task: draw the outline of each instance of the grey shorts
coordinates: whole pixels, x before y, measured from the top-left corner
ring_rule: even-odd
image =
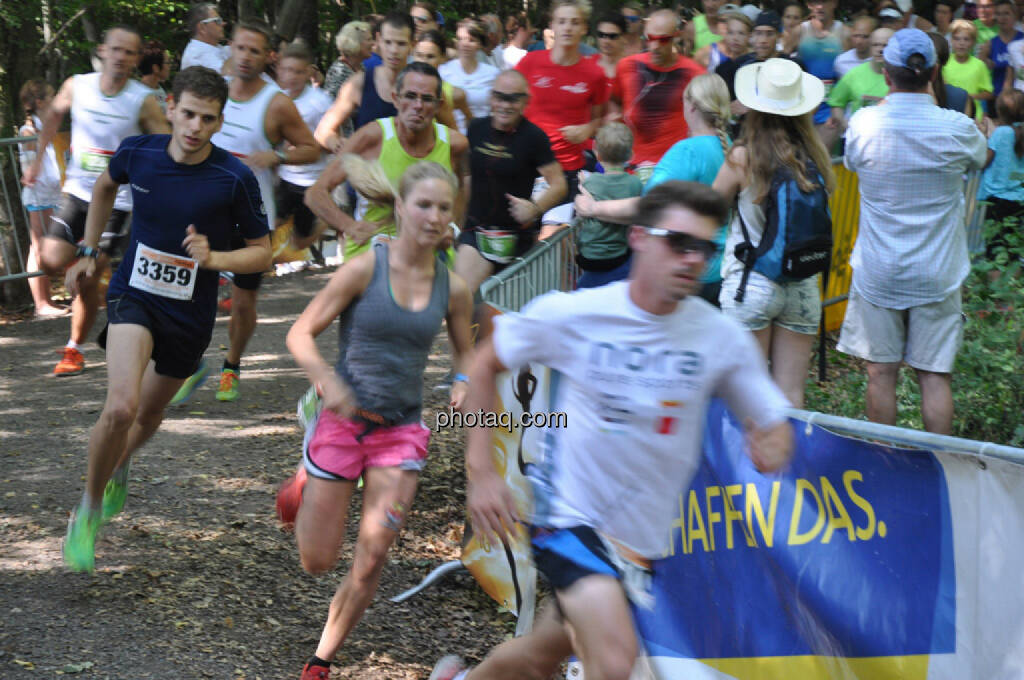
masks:
[[[739,321],[750,331],[757,331],[776,325],[797,333],[813,335],[817,333],[821,315],[821,295],[818,275],[803,280],[785,283],[777,283],[754,271],[750,272],[743,303],[736,302],[735,296],[742,277],[742,270],[730,273],[722,282],[719,299],[723,313]]]
[[[851,289],[837,350],[876,363],[893,363],[904,362],[916,369],[938,373],[951,373],[962,341],[965,318],[961,311],[961,296],[959,288],[939,302],[898,310],[876,306]]]

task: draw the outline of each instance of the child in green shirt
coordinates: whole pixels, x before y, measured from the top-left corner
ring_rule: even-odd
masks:
[[[627,232],[630,226],[588,217],[579,220],[577,261],[583,271],[578,283],[579,288],[595,287],[627,278],[629,274],[630,251]],[[598,132],[595,142],[595,153],[605,172],[601,174],[592,174],[581,184],[596,201],[637,197],[642,194],[643,184],[636,176],[625,173],[624,166],[632,156],[633,134],[625,124],[615,122],[605,125]]]
[[[982,121],[984,108],[979,102],[993,99],[993,85],[990,71],[983,61],[971,55],[977,39],[977,28],[972,22],[958,18],[951,25],[951,37],[953,56],[942,69],[943,78],[946,83],[964,89],[976,102],[976,119]]]

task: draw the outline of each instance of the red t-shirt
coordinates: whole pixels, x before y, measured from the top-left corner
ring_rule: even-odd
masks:
[[[621,101],[624,121],[634,133],[633,163],[650,162],[656,163],[673,144],[689,134],[683,114],[682,98],[685,88],[694,77],[706,72],[702,66],[688,57],[678,57],[675,62],[666,67],[656,66],[652,61],[652,55],[646,52],[623,58],[618,64],[612,96]]]
[[[529,84],[531,99],[524,113],[526,118],[541,128],[549,137],[554,155],[565,171],[577,170],[583,167],[582,144],[571,144],[562,136],[560,129],[565,126],[585,124],[591,122],[591,107],[606,103],[608,96],[605,73],[594,61],[583,58],[572,66],[561,66],[551,62],[549,50],[528,52],[515,67],[526,77]]]

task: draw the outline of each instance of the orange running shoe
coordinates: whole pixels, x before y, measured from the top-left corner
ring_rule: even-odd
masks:
[[[62,353],[62,358],[55,367],[53,373],[56,376],[70,376],[79,374],[84,371],[85,364],[83,354],[77,349],[64,346],[63,350],[57,350]]]

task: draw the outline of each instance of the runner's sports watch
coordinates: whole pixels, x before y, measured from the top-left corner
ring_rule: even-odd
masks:
[[[94,259],[97,259],[100,253],[99,249],[88,246],[82,245],[78,247],[76,254],[77,257],[86,257]]]

